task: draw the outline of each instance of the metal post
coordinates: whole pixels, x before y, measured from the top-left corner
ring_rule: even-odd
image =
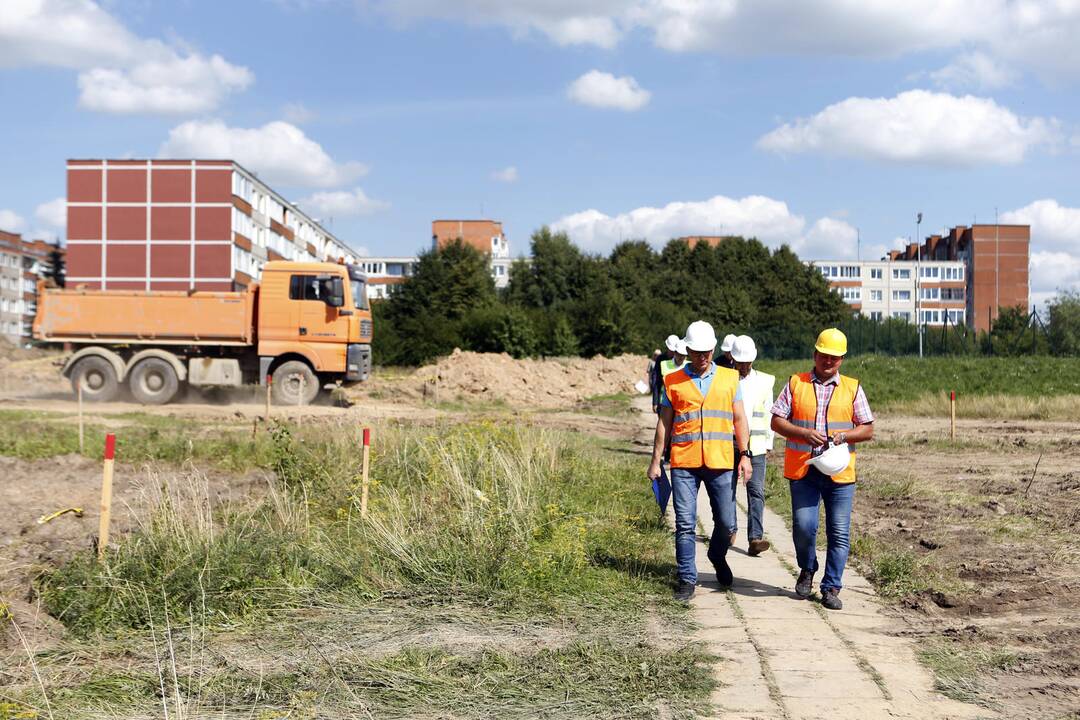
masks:
[[[922,212],[917,213],[917,230],[915,239],[917,244],[917,254],[915,288],[915,313],[918,339],[919,357],[923,358],[923,332],[920,314],[921,300],[920,295],[921,291],[920,287],[921,283],[921,228]]]

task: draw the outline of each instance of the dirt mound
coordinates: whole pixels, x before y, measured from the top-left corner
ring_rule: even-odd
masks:
[[[404,379],[392,381],[377,378],[360,391],[383,393],[389,388],[384,383],[392,383],[393,391],[410,397],[442,402],[461,400],[472,402],[495,402],[520,407],[545,408],[560,408],[573,407],[587,398],[624,392],[635,393],[634,385],[637,380],[644,379],[648,360],[641,356],[627,354],[612,358],[596,357],[590,358],[515,359],[506,354],[488,354],[455,350],[451,355],[415,371]]]
[[[65,390],[68,386],[67,382],[61,375],[58,363],[66,354],[58,350],[30,349],[19,348],[5,342],[0,344],[0,392],[4,393],[13,391],[32,392]]]

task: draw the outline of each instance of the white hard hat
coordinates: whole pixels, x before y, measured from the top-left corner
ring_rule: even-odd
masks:
[[[837,445],[833,445],[826,450],[820,455],[809,460],[806,463],[816,468],[825,475],[834,476],[847,468],[850,463],[851,457],[849,447],[847,443]]]
[[[687,355],[686,346],[683,340],[673,333],[666,338],[665,343],[666,346],[669,351],[682,355]]]
[[[735,340],[732,346],[731,351],[732,359],[736,362],[753,362],[757,356],[757,351],[756,346],[752,338],[746,335],[740,335]]]
[[[736,340],[736,336],[733,334],[727,334],[724,338],[720,348],[722,352],[727,352],[731,351]]]
[[[717,343],[716,336],[712,326],[707,322],[698,320],[692,323],[688,326],[684,342],[687,349],[699,352],[713,351]]]

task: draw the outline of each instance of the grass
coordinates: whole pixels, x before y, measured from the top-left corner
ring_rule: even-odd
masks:
[[[633,410],[632,402],[634,396],[624,392],[594,396],[587,398],[576,407],[580,411],[595,415],[618,417],[629,415]]]
[[[844,361],[842,372],[859,379],[865,389],[872,407],[882,409],[901,407],[929,396],[936,399],[933,415],[941,415],[940,406],[942,397],[947,402],[949,392],[956,390],[961,407],[975,397],[996,396],[1026,397],[1034,399],[1068,395],[1080,395],[1080,358],[1061,358],[1042,356],[1008,358],[1004,357],[927,357],[863,355],[849,358]],[[798,361],[774,361],[762,360],[755,364],[758,369],[776,375],[780,384],[792,374],[812,370],[812,359]],[[992,402],[981,407],[993,408]]]
[[[1080,401],[1080,395],[1073,394],[1031,397],[1000,394],[967,396],[959,394],[956,404],[956,418],[974,419],[1049,420],[1075,420],[1076,409]],[[950,400],[948,391],[923,395],[913,399],[897,401],[886,405],[885,409],[896,414],[926,417],[948,417],[950,412]]]
[[[934,672],[936,688],[948,697],[964,702],[974,703],[993,710],[999,705],[989,698],[982,678],[989,672],[999,672],[1009,670],[1020,663],[1021,658],[1017,653],[999,648],[982,648],[961,646],[941,640],[919,651],[919,660]]]
[[[164,700],[176,716],[194,715],[192,708],[270,713],[264,717],[406,717],[453,714],[458,717],[654,717],[662,704],[687,714],[704,702],[711,686],[709,660],[697,647],[675,639],[687,636],[687,612],[670,601],[670,532],[659,522],[637,458],[608,452],[581,436],[487,422],[420,429],[379,428],[373,456],[370,515],[359,517],[356,452],[352,444],[320,428],[277,425],[266,440],[251,442],[241,464],[271,466],[277,475],[264,494],[244,505],[216,505],[198,471],[175,481],[163,473],[146,486],[152,512],[99,563],[88,551],[38,578],[36,590],[44,608],[72,631],[72,646],[55,657],[38,657],[56,716],[89,717],[160,712]],[[411,623],[397,626],[387,618],[456,614],[469,617],[468,629],[441,640]],[[316,632],[265,653],[282,635],[251,639],[262,625],[303,628],[302,617],[320,617]],[[477,644],[491,629],[527,623],[538,624],[541,643],[524,643],[507,631]],[[369,652],[376,632],[405,639],[393,652]],[[146,452],[168,458],[163,438],[140,439]],[[376,622],[349,620],[388,606],[398,610]],[[29,681],[13,700],[41,704]],[[224,655],[220,648],[238,636],[241,650]],[[257,648],[260,666],[247,659]]]

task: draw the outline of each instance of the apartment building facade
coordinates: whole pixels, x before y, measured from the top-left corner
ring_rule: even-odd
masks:
[[[481,219],[479,220],[433,220],[432,225],[432,249],[437,249],[460,238],[464,243],[490,255],[491,272],[497,288],[503,288],[509,283],[511,260],[509,242],[503,230],[501,221]]]
[[[103,160],[68,160],[67,167],[68,284],[96,289],[163,290],[233,290],[245,287],[257,279],[265,262],[273,260],[356,262],[360,257],[346,244],[243,167],[230,160]]]
[[[1002,307],[1021,306],[1026,312],[1029,308],[1029,267],[1030,225],[976,225],[955,227],[946,235],[931,235],[922,245],[912,243],[902,250],[893,251],[879,261],[816,261],[812,263],[855,311],[877,319],[892,317],[927,325],[964,324],[977,330],[988,330]]]
[[[45,277],[49,268],[50,256],[58,247],[41,240],[25,241],[21,235],[0,230],[0,336],[15,345],[20,345],[30,340],[32,323],[36,310],[36,285],[38,280]]]

